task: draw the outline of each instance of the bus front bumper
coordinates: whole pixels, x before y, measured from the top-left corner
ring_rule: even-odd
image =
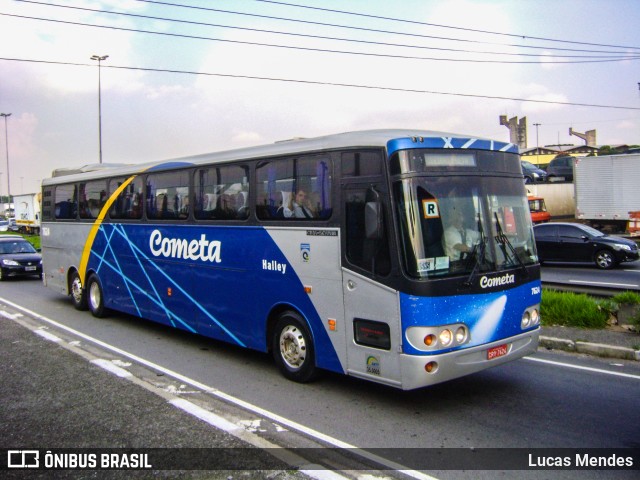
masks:
[[[459,350],[436,356],[426,355],[422,356],[412,355],[401,355],[402,373],[402,390],[408,390],[425,387],[471,374],[518,359],[536,352],[538,345],[540,333],[540,327],[519,335],[487,344]],[[427,372],[426,365],[430,362],[437,362],[436,366],[432,366],[431,373]]]

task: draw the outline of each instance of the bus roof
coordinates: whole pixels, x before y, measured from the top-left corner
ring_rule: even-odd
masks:
[[[312,138],[295,138],[264,145],[196,155],[138,164],[97,164],[80,167],[54,170],[53,177],[43,180],[43,185],[47,185],[120,175],[124,176],[138,174],[144,171],[168,170],[182,166],[197,165],[226,162],[276,156],[307,153],[318,151],[346,148],[367,148],[375,147],[393,149],[417,147],[428,148],[473,148],[518,153],[517,145],[444,132],[403,129],[381,129],[341,133]]]

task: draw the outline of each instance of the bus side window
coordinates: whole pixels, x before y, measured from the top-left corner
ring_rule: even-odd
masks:
[[[356,189],[346,188],[343,193],[345,199],[344,208],[344,218],[346,234],[346,257],[351,264],[378,275],[387,276],[390,272],[390,257],[387,233],[388,229],[384,228],[385,234],[382,239],[367,239],[365,228],[365,210],[368,186]],[[383,214],[385,226],[387,221]]]
[[[53,220],[54,216],[54,207],[53,203],[52,198],[54,198],[53,193],[54,187],[49,186],[43,187],[42,206],[42,220]]]
[[[93,182],[81,183],[80,188],[79,208],[80,218],[87,219],[96,219],[103,207],[106,201],[106,181],[91,181]]]
[[[249,170],[247,166],[233,165],[227,165],[200,169],[195,172],[194,183],[194,215],[197,220],[245,220],[250,216],[247,201],[249,194]]]
[[[189,172],[186,170],[148,174],[146,182],[147,194],[147,218],[151,219],[172,220],[185,220],[188,216],[188,211],[181,214],[181,198],[187,198],[189,194]]]
[[[110,218],[115,219],[138,219],[142,218],[141,198],[142,198],[143,181],[141,177],[136,177],[118,196],[112,206],[110,212]],[[126,180],[125,177],[120,179],[114,179],[109,182],[109,190],[111,196]]]
[[[262,220],[282,219],[288,221],[328,220],[333,212],[331,188],[332,176],[332,163],[330,158],[324,155],[275,160],[259,164],[256,171],[256,183],[258,191],[256,197],[256,210],[258,218]]]
[[[73,185],[63,185],[55,187],[55,219],[76,219],[77,209],[77,187],[74,183]]]

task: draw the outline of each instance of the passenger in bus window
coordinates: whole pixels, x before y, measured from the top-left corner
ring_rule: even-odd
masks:
[[[235,199],[229,194],[225,194],[218,195],[217,201],[217,205],[215,211],[215,218],[228,220],[229,219],[236,219]]]
[[[288,206],[284,208],[284,218],[306,218],[310,219],[314,216],[308,202],[306,191],[302,189],[298,189],[294,198],[293,194],[290,198]]]
[[[444,232],[445,248],[446,253],[452,261],[462,259],[464,255],[472,250],[472,246],[478,241],[478,233],[474,230],[464,227],[464,216],[461,210],[453,210],[451,217],[451,223]]]

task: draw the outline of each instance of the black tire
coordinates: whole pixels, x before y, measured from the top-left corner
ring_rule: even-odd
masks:
[[[0,281],[6,281],[7,277],[5,274],[4,270],[1,267],[0,270]]]
[[[617,264],[614,254],[610,250],[602,249],[595,253],[594,259],[595,263],[598,268],[606,270],[614,268]]]
[[[69,288],[70,295],[75,309],[82,311],[87,309],[87,298],[86,291],[83,287],[80,277],[77,271],[74,271],[71,275],[70,279]]]
[[[86,289],[87,305],[93,316],[100,318],[107,316],[108,311],[105,306],[103,289],[97,275],[91,275],[88,280]]]
[[[315,351],[312,338],[304,321],[299,314],[290,311],[281,314],[274,329],[272,341],[272,352],[275,362],[286,379],[301,383],[305,383],[314,379],[318,373],[315,363]]]

